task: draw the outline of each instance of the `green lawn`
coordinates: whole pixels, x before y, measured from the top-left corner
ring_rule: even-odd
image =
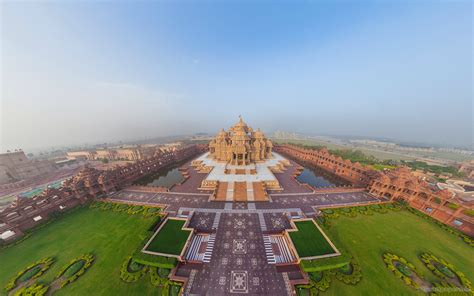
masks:
[[[418,270],[430,281],[437,280],[418,258],[419,253],[428,252],[451,263],[466,275],[470,281],[474,283],[474,249],[461,241],[455,236],[441,229],[437,226],[407,211],[390,211],[385,214],[375,214],[371,216],[359,215],[354,218],[342,216],[336,219],[332,219],[332,226],[327,232],[335,245],[349,251],[361,265],[363,277],[361,282],[355,286],[346,285],[337,280],[333,280],[330,289],[323,294],[332,295],[407,295],[420,293],[407,286],[385,267],[382,257],[382,253],[389,252],[402,256],[415,265]]]
[[[323,235],[314,224],[312,221],[298,221],[294,223],[299,230],[295,232],[289,232],[290,237],[294,245],[297,250],[299,257],[307,257],[324,255],[328,254],[335,253],[335,251],[327,241]]]
[[[54,295],[154,295],[159,292],[159,288],[152,286],[148,275],[135,283],[125,283],[120,280],[120,268],[126,257],[139,247],[144,237],[144,233],[152,224],[156,218],[145,218],[140,215],[131,215],[109,211],[102,211],[97,209],[81,208],[50,224],[34,232],[32,236],[15,246],[0,251],[0,295],[5,295],[4,286],[16,273],[37,260],[50,256],[55,257],[56,261],[48,271],[38,279],[50,282],[61,269],[65,265],[71,260],[85,253],[94,253],[96,257],[95,261],[88,271],[75,282],[57,291]]]
[[[190,233],[190,231],[180,229],[184,226],[185,220],[176,220],[168,219],[167,221],[160,230],[158,234],[156,235],[148,246],[146,250],[149,251],[162,253],[176,255],[180,255],[183,248]]]

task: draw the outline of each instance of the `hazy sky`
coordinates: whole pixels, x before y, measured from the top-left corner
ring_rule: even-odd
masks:
[[[473,91],[472,5],[470,1],[327,1],[241,1],[217,1],[203,2],[183,0],[133,3],[101,1],[1,2],[1,123],[0,150],[19,148],[28,149],[53,145],[90,143],[143,138],[197,132],[214,132],[235,122],[240,113],[249,124],[269,132],[277,129],[305,133],[390,137],[403,140],[470,146],[473,141]]]

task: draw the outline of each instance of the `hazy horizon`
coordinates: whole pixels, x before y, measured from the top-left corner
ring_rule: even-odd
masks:
[[[1,3],[1,106],[0,151],[21,148],[26,151],[42,147],[134,140],[200,132],[214,133],[235,123],[240,113],[251,126],[269,132],[280,130],[299,133],[380,137],[422,143],[432,143],[473,148],[472,60],[472,5],[470,1],[448,2],[259,2],[255,4],[247,2],[163,2],[75,2]]]

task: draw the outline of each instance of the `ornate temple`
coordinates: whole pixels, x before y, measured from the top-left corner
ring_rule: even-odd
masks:
[[[258,162],[263,161],[272,157],[272,142],[266,138],[259,128],[255,131],[244,122],[241,116],[239,122],[230,128],[227,132],[223,129],[218,133],[218,135],[209,143],[210,155],[214,160],[227,162],[233,165],[247,165],[253,162]]]

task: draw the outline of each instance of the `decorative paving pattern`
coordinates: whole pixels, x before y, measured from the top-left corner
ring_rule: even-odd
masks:
[[[331,205],[354,205],[381,201],[366,192],[358,191],[339,193],[326,193],[309,190],[307,186],[302,186],[296,183],[292,175],[297,165],[292,162],[292,166],[283,173],[274,174],[285,190],[270,195],[271,202],[227,202],[209,201],[210,195],[196,189],[206,174],[200,174],[189,168],[190,178],[180,186],[174,186],[172,192],[157,193],[135,190],[122,190],[108,197],[114,201],[148,205],[163,205],[170,216],[175,216],[181,213],[194,213],[189,226],[206,235],[192,242],[189,256],[201,260],[205,264],[186,264],[178,269],[184,276],[188,276],[188,285],[184,288],[185,295],[230,295],[237,293],[256,295],[287,295],[293,292],[289,282],[289,274],[276,271],[275,263],[288,263],[294,258],[283,239],[278,239],[278,234],[290,227],[287,214],[294,216],[314,215],[320,206]],[[245,183],[226,186],[221,188],[224,193],[224,201],[228,191],[239,189],[246,191],[247,198],[253,194],[256,201],[258,201],[258,187]],[[232,200],[237,201],[238,191],[232,191]]]
[[[195,276],[192,287],[187,295],[233,295],[238,294],[261,295],[270,295],[274,296],[287,295],[285,283],[281,273],[277,271],[274,264],[268,264],[262,234],[260,230],[259,219],[256,213],[251,214],[247,213],[222,213],[220,219],[216,234],[215,244],[212,255],[212,260],[208,263],[202,264],[201,270],[199,270]],[[247,230],[239,230],[244,224]],[[241,236],[236,235],[238,231],[242,231]],[[252,230],[252,237],[249,233],[248,229]],[[249,227],[249,223],[253,224],[252,228]],[[239,222],[243,220],[243,224]]]
[[[263,215],[266,222],[267,228],[268,231],[275,232],[282,232],[286,229],[291,229],[291,226],[289,220],[286,215],[287,214],[281,213],[264,213]]]
[[[213,225],[215,218],[217,215],[217,213],[202,212],[196,211],[192,217],[189,224],[190,228],[194,228],[198,231],[203,232],[211,232],[213,229]]]
[[[233,293],[248,293],[248,275],[247,271],[231,271],[231,277],[230,292]]]
[[[232,250],[233,254],[246,254],[247,252],[247,243],[246,239],[234,239],[233,242],[233,248]]]

